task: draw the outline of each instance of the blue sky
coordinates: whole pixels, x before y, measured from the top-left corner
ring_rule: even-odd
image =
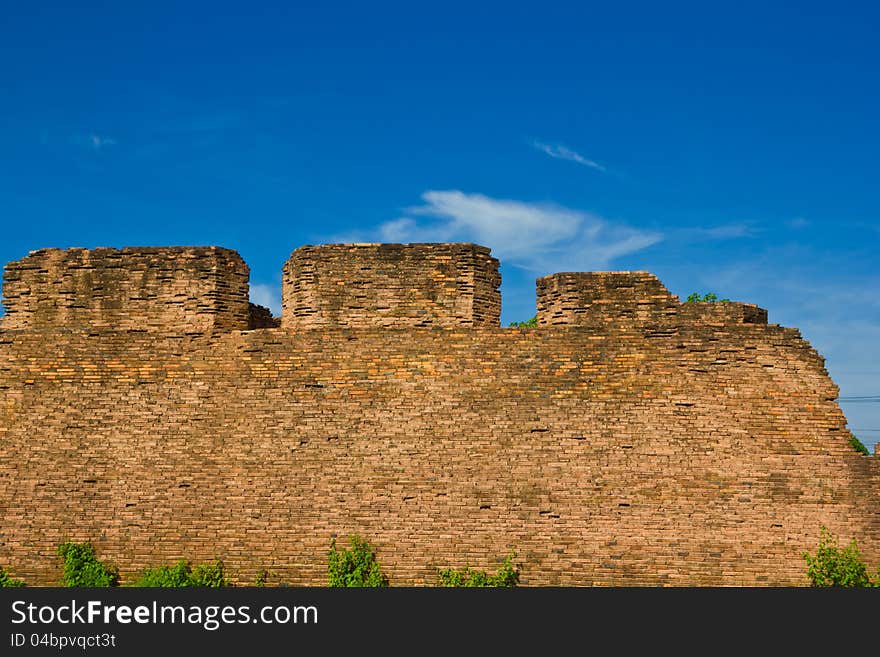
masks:
[[[492,3],[163,3],[35,3],[4,3],[0,21],[0,263],[19,258],[39,247],[216,244],[238,250],[251,267],[254,299],[279,310],[281,265],[299,245],[338,241],[475,241],[489,246],[502,261],[503,323],[534,315],[534,279],[557,270],[648,269],[681,298],[696,290],[767,307],[771,322],[797,327],[824,356],[843,396],[880,396],[880,305],[876,251],[880,240],[880,199],[878,195],[880,11],[874,3],[744,2]],[[880,437],[880,402],[846,402],[849,424],[869,447]]]

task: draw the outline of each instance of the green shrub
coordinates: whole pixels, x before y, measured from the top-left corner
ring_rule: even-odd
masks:
[[[218,560],[214,563],[199,565],[194,570],[186,560],[181,560],[171,566],[161,566],[154,568],[147,568],[141,576],[132,586],[139,587],[156,587],[171,588],[194,587],[222,587],[231,585],[224,575],[222,562]]]
[[[136,587],[157,587],[170,588],[187,587],[191,586],[190,580],[191,568],[185,560],[181,560],[172,566],[162,566],[145,569],[141,576],[133,585]]]
[[[862,561],[860,552],[854,538],[846,548],[840,549],[836,538],[828,531],[826,527],[822,526],[819,546],[815,557],[806,552],[803,555],[808,567],[807,575],[814,587],[863,587],[872,585],[866,566]],[[880,586],[880,579],[874,584]]]
[[[702,296],[698,292],[693,292],[686,299],[685,303],[715,302],[725,303],[726,302],[730,302],[730,299],[719,299],[715,293],[708,293]]]
[[[10,576],[4,568],[0,567],[0,588],[24,587],[25,585],[24,581],[19,579],[15,579]]]
[[[67,587],[111,587],[118,585],[118,571],[114,568],[108,567],[96,558],[93,547],[89,542],[77,543],[68,541],[59,545],[57,554],[63,561],[63,569],[62,584]]]
[[[335,538],[331,538],[331,545],[329,555],[329,587],[380,587],[389,585],[387,579],[382,573],[373,549],[366,541],[356,534],[349,537],[351,549],[344,548],[337,550]]]
[[[212,564],[202,564],[195,567],[192,572],[191,578],[192,586],[214,588],[231,586],[231,584],[224,574],[224,567],[222,561],[217,560]]]
[[[531,318],[527,320],[520,322],[510,322],[509,327],[525,328],[538,327],[537,317],[536,315]]]
[[[473,570],[468,567],[458,570],[450,568],[438,570],[442,587],[515,587],[519,581],[518,569],[513,565],[513,554],[505,558],[497,572],[490,576],[485,571]]]
[[[255,579],[254,584],[255,587],[265,587],[269,578],[271,573],[267,569],[263,569],[259,571]]]
[[[865,445],[854,435],[851,435],[849,441],[850,444],[856,452],[858,452],[864,455],[869,455],[869,451]]]

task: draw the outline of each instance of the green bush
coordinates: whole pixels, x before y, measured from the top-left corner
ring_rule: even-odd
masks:
[[[485,571],[473,570],[468,567],[458,570],[450,568],[439,570],[440,582],[442,587],[515,587],[519,581],[518,569],[513,565],[513,554],[505,558],[497,572],[493,575],[488,575]]]
[[[111,587],[118,585],[118,571],[114,568],[108,567],[96,558],[93,547],[89,542],[77,543],[68,541],[59,545],[57,554],[63,561],[63,569],[62,584],[67,587]]]
[[[15,579],[10,576],[4,568],[0,567],[0,588],[24,587],[25,585],[24,581],[19,579]]]
[[[211,564],[202,564],[195,567],[192,572],[191,579],[193,587],[205,587],[214,588],[231,586],[231,584],[225,576],[223,563],[218,560]]]
[[[222,562],[218,560],[214,563],[199,565],[194,570],[186,560],[181,560],[171,566],[161,566],[153,568],[147,568],[141,576],[132,586],[139,587],[156,587],[171,588],[194,587],[222,587],[231,585],[224,575]]]
[[[185,560],[181,560],[172,566],[162,566],[145,569],[139,579],[134,582],[133,586],[138,587],[160,587],[169,588],[186,587],[191,586],[190,580],[191,568]]]
[[[367,541],[356,534],[349,537],[351,549],[344,548],[337,550],[335,538],[331,538],[331,545],[329,555],[329,587],[380,587],[389,585],[387,579],[382,573],[374,551]]]
[[[538,327],[537,317],[536,315],[531,318],[527,320],[520,322],[510,322],[509,327],[525,328]]]
[[[730,302],[730,299],[719,299],[715,293],[708,293],[702,296],[698,292],[693,292],[686,299],[685,303],[715,302],[725,303],[723,302]]]
[[[872,585],[866,565],[862,562],[860,552],[854,538],[846,548],[840,549],[836,538],[828,531],[826,527],[822,526],[819,546],[815,557],[806,552],[803,555],[808,567],[807,574],[813,587],[863,587]],[[877,580],[873,585],[880,585],[880,575]]]
[[[858,452],[864,455],[870,455],[869,451],[865,445],[854,435],[851,435],[849,441],[850,444],[856,452]]]

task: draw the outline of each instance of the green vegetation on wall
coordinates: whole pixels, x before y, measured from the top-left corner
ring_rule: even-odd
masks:
[[[702,296],[698,292],[693,292],[686,299],[685,303],[717,302],[721,303],[730,302],[730,299],[719,299],[716,294],[710,292]]]
[[[850,444],[856,452],[865,455],[870,455],[869,451],[865,445],[854,435],[851,435],[849,441]]]
[[[7,572],[4,568],[0,567],[0,588],[4,588],[21,587],[26,586],[23,580],[12,578]]]
[[[193,569],[188,561],[182,559],[172,566],[161,566],[154,568],[147,568],[141,576],[132,586],[139,587],[158,587],[171,588],[194,587],[218,587],[231,586],[225,575],[222,561],[217,560],[212,564],[202,564]]]
[[[349,537],[351,548],[337,549],[335,538],[331,539],[328,570],[330,587],[380,587],[388,585],[388,580],[382,573],[373,549],[368,542],[355,533]]]
[[[512,322],[507,326],[518,328],[529,328],[538,326],[537,317],[536,315],[531,318],[527,320],[520,322]]]
[[[813,587],[857,587],[880,586],[880,571],[878,571],[876,579],[872,581],[854,538],[847,547],[841,549],[836,538],[822,525],[820,542],[815,556],[805,552],[803,556],[808,566],[807,575]]]
[[[468,567],[459,570],[450,568],[439,570],[440,583],[441,587],[515,587],[519,581],[519,574],[518,569],[513,563],[513,555],[508,555],[494,575],[489,575],[484,571],[472,569]]]
[[[807,577],[813,587],[880,587],[880,568],[872,578],[854,538],[846,547],[840,548],[838,541],[826,527],[822,525],[816,554],[802,553],[807,566]],[[337,549],[335,538],[331,539],[328,568],[329,587],[375,587],[388,586],[388,579],[382,572],[372,545],[356,534],[349,536],[350,548]],[[59,545],[57,552],[63,563],[62,585],[69,587],[109,587],[118,585],[119,571],[99,561],[90,542],[78,543],[68,541]],[[187,560],[183,559],[172,565],[147,568],[131,587],[216,587],[233,586],[225,574],[222,560],[193,567]],[[469,567],[438,569],[440,587],[516,587],[519,582],[519,569],[513,560],[515,555],[511,552],[493,575]],[[13,578],[4,568],[0,567],[0,588],[26,586],[23,580]],[[255,586],[264,586],[270,574],[265,568],[256,577]]]
[[[67,587],[111,587],[117,585],[119,576],[117,570],[104,564],[97,559],[92,544],[87,542],[77,543],[68,541],[59,545],[57,553],[63,562],[63,569],[62,584]]]

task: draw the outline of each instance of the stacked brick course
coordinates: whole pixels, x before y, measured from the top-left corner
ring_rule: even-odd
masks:
[[[876,459],[852,451],[834,386],[819,356],[796,330],[758,322],[696,320],[673,311],[661,331],[649,323],[609,322],[516,329],[465,326],[437,329],[326,326],[201,333],[16,328],[0,330],[0,563],[33,585],[58,582],[55,546],[64,539],[93,540],[99,555],[117,563],[128,580],[148,565],[222,558],[238,583],[250,583],[264,567],[294,585],[325,585],[329,538],[357,532],[372,542],[393,585],[434,585],[438,566],[493,568],[513,549],[526,585],[806,585],[803,550],[815,551],[822,524],[845,541],[856,537],[867,563],[880,566],[880,468]],[[646,277],[660,312],[672,308]]]
[[[6,312],[2,326],[9,329],[40,329],[56,327],[103,330],[189,331],[198,332],[249,328],[248,284],[249,268],[235,251],[216,247],[140,247],[119,249],[41,249],[18,261],[9,263],[4,270],[3,301]]]
[[[345,244],[301,247],[292,253],[283,270],[282,302],[284,327],[309,328],[325,326],[407,328],[413,327],[498,326],[500,318],[500,279],[497,260],[490,255],[488,248],[468,243],[444,244]]]
[[[251,303],[249,305],[249,317],[248,328],[251,330],[266,328],[276,328],[280,326],[280,318],[273,317],[270,308]]]
[[[694,302],[681,304],[676,296],[671,294],[652,273],[637,271],[633,272],[594,272],[560,273],[541,278],[536,281],[537,299],[537,318],[539,326],[577,326],[598,328],[672,325],[686,323],[767,323],[767,311],[752,304],[736,302]]]

